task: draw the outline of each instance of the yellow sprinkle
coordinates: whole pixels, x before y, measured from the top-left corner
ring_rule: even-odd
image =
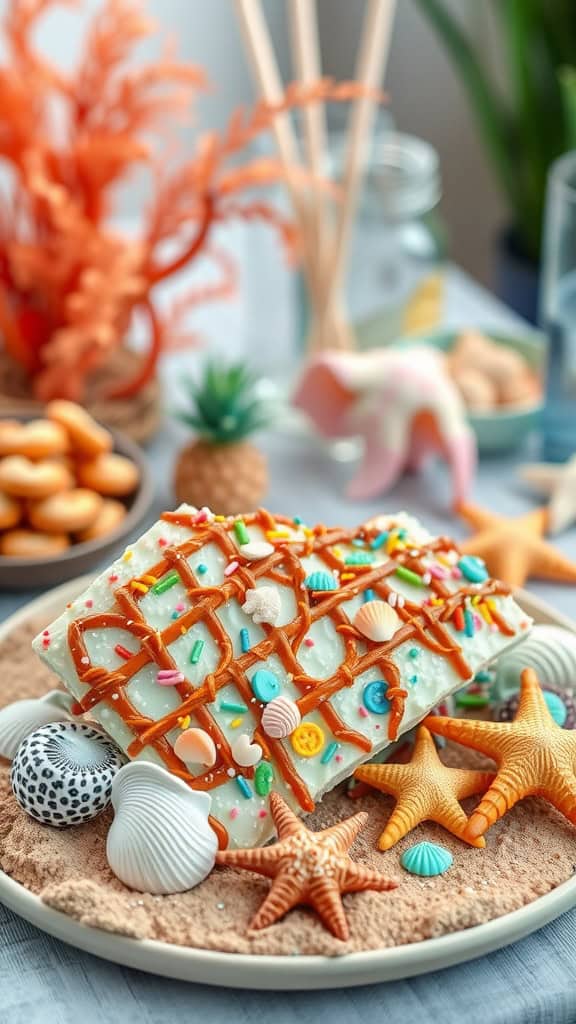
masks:
[[[496,601],[492,598],[487,598],[485,602],[489,609],[493,612],[497,612],[498,608],[497,607]]]
[[[345,573],[341,574],[340,579],[342,582],[352,580],[356,578],[354,573]]]
[[[489,609],[485,603],[478,604],[478,610],[483,618],[489,625],[493,623],[493,619],[490,613]]]
[[[133,552],[132,550],[128,550],[123,554],[122,559],[125,563],[131,560],[133,556]]]
[[[184,635],[187,633],[186,628],[183,626],[181,626],[180,629],[181,634]]]
[[[230,726],[232,728],[237,728],[242,724],[243,718],[239,717],[231,721]]]
[[[314,530],[308,527],[303,527],[302,529],[304,534],[306,537],[310,537],[314,535]]]
[[[140,577],[142,582],[149,585],[153,585],[157,582],[157,578],[154,576],[149,574],[145,574]]]
[[[436,554],[436,557],[439,562],[446,567],[452,569],[453,565],[447,557],[441,554]]]
[[[435,596],[431,598],[431,604],[436,606],[443,605],[444,603],[444,599]]]
[[[334,556],[341,559],[343,556],[342,550],[340,548],[336,547],[332,549],[332,552]]]
[[[130,584],[131,588],[140,592],[144,594],[148,593],[149,587],[142,583],[137,580],[132,580]]]
[[[191,719],[190,714],[182,717],[178,718],[178,724],[181,729],[186,730],[190,725]]]
[[[286,530],[270,530],[266,532],[266,535],[269,540],[290,538],[291,536],[290,532]]]
[[[214,517],[214,521],[218,522],[222,522],[226,520],[225,519],[226,517],[222,515],[215,515]]]
[[[474,607],[478,606],[479,605],[482,599],[480,595],[476,595],[472,598],[471,602]]]

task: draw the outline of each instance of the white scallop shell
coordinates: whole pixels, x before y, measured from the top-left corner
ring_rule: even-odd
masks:
[[[71,696],[59,690],[54,690],[37,699],[28,699],[17,701],[0,709],[0,756],[12,761],[20,745],[24,738],[42,726],[47,724],[70,719]]]
[[[262,758],[262,748],[258,743],[252,742],[248,734],[243,733],[238,736],[231,747],[231,752],[234,760],[240,767],[254,767]]]
[[[252,561],[260,560],[267,557],[273,553],[275,549],[273,545],[266,541],[252,540],[240,546],[240,551],[244,556]]]
[[[362,605],[355,614],[353,624],[362,635],[375,642],[381,643],[389,641],[402,625],[402,621],[395,609],[387,602],[378,600],[373,600]]]
[[[276,587],[270,586],[264,586],[247,590],[245,596],[245,601],[242,607],[242,611],[251,616],[254,624],[266,623],[275,625],[280,615],[281,609],[281,600],[280,595]]]
[[[186,891],[200,883],[211,871],[215,861],[218,840],[208,821],[211,799],[207,793],[190,789],[184,782],[156,764],[139,760],[125,765],[115,777],[112,789],[112,800],[115,816],[107,837],[107,857],[110,868],[123,883],[135,890],[157,894],[166,894]]]
[[[559,626],[543,624],[536,624],[526,638],[498,660],[496,668],[495,697],[500,700],[506,700],[519,690],[521,671],[529,666],[535,670],[542,685],[549,685],[572,690],[576,684],[576,634]]]
[[[265,706],[262,717],[262,727],[265,733],[272,738],[277,739],[287,738],[297,728],[301,721],[301,715],[297,704],[285,696],[280,696],[275,698]]]

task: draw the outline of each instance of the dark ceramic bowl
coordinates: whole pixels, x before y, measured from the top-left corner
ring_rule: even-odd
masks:
[[[56,555],[39,559],[0,556],[0,590],[28,590],[53,586],[85,573],[117,554],[129,536],[133,535],[151,508],[154,496],[154,487],[148,461],[142,449],[124,434],[111,429],[114,440],[114,451],[127,457],[139,467],[140,482],[136,491],[125,500],[127,515],[117,528],[105,536],[91,541],[74,544],[67,550]],[[22,419],[29,419],[33,416],[23,416]]]

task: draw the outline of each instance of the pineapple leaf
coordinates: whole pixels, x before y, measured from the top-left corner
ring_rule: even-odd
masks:
[[[271,419],[271,409],[256,394],[257,379],[244,363],[221,366],[215,361],[207,362],[199,381],[194,381],[189,378],[183,380],[189,408],[180,410],[176,416],[192,428],[203,438],[214,444],[228,444],[237,442],[268,425]]]

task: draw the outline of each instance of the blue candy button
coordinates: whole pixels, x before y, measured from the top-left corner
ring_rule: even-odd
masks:
[[[467,555],[460,558],[458,562],[458,567],[464,576],[469,582],[476,583],[482,583],[488,579],[488,572],[482,559],[472,555]]]
[[[364,689],[362,697],[364,705],[368,711],[378,714],[385,714],[389,711],[390,703],[386,697],[387,685],[384,680],[377,680],[368,684]]]
[[[252,690],[256,698],[263,703],[268,703],[278,696],[281,688],[280,683],[275,674],[265,669],[261,669],[256,671],[251,681]]]
[[[560,696],[553,692],[544,690],[543,693],[544,699],[551,715],[556,724],[563,727],[567,718],[567,710],[565,705]]]

